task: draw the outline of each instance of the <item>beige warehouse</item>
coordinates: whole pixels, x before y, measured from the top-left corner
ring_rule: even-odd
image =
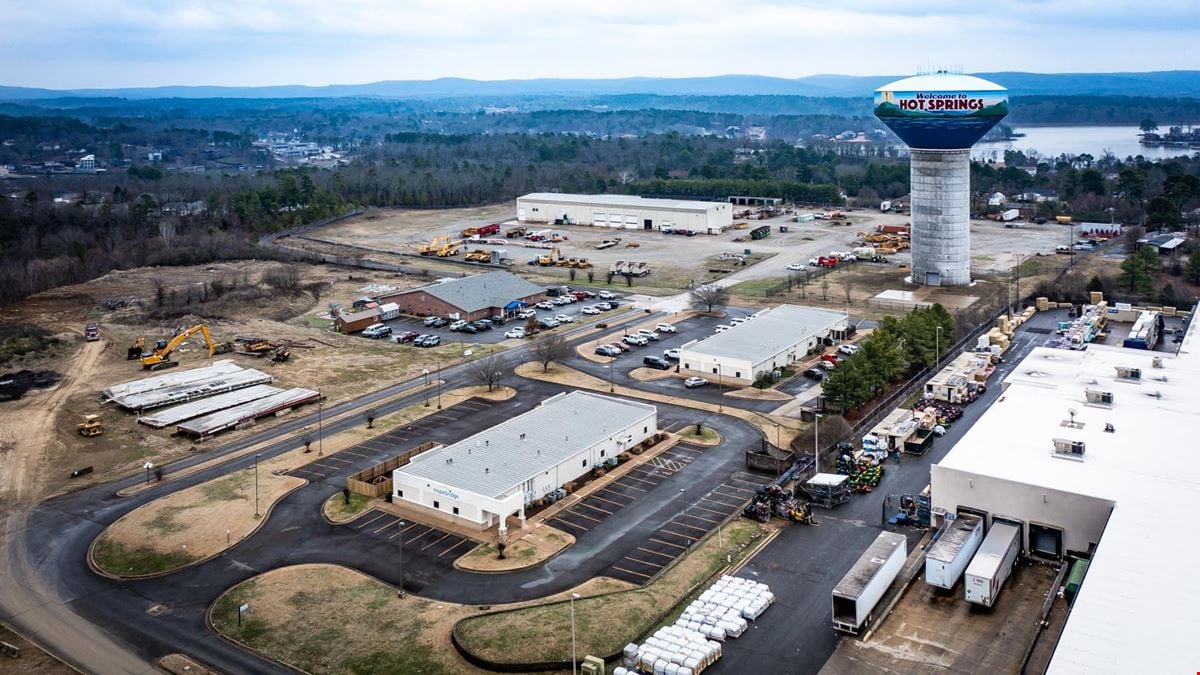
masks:
[[[527,223],[542,223],[564,225],[585,225],[631,230],[690,230],[698,234],[718,234],[732,226],[732,207],[729,203],[646,198],[627,195],[592,195],[549,193],[530,193],[517,199],[518,220]]]

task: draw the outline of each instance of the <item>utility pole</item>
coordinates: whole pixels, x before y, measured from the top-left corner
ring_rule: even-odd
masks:
[[[255,517],[261,517],[259,505],[259,472],[258,470],[259,466],[260,454],[256,452],[255,457]]]
[[[442,409],[442,405],[440,395],[440,387],[441,383],[440,370],[440,357],[437,362],[437,409],[440,410]]]
[[[942,331],[941,326],[936,326],[935,337],[935,362],[934,366],[935,370],[940,362],[940,335]]]
[[[575,611],[574,608],[575,600],[580,599],[580,594],[576,592],[572,592],[570,598],[570,611],[571,625],[572,647],[572,671],[573,675],[577,675],[577,664]]]
[[[323,410],[323,395],[319,389],[318,394],[318,455],[323,457],[323,426],[322,422]]]
[[[814,475],[820,473],[819,466],[819,422],[822,417],[820,414],[814,414]]]
[[[400,567],[400,581],[398,593],[399,598],[405,598],[404,583],[404,572],[405,572],[403,556],[403,532],[406,524],[403,519],[398,522],[398,532],[397,536],[398,540],[399,559]]]
[[[680,490],[682,501],[682,518],[681,523],[684,529],[684,534],[688,549],[691,549],[692,541],[690,535],[690,531],[686,522],[687,511],[686,488],[681,488]]]
[[[610,393],[615,393],[614,380],[614,373],[615,357],[610,357]]]

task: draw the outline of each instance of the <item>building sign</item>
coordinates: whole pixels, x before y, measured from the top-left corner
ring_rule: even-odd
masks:
[[[461,496],[448,488],[436,487],[432,489],[435,494],[455,500],[461,500]]]
[[[1008,100],[1006,91],[876,91],[874,114],[912,148],[927,149],[966,149],[973,145],[1008,113]]]

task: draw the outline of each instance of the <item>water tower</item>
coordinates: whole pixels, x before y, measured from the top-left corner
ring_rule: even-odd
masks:
[[[940,71],[935,73],[902,79],[879,88],[875,93],[875,115],[909,146],[911,159],[912,281],[919,284],[952,286],[970,284],[969,176],[971,147],[1007,114],[1007,91],[997,84],[971,76]]]

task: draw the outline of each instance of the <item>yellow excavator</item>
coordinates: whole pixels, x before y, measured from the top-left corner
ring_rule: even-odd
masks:
[[[206,343],[210,359],[218,347],[213,341],[207,327],[203,324],[198,324],[176,334],[169,340],[159,340],[156,345],[154,351],[150,353],[144,353],[141,358],[143,368],[151,370],[159,370],[174,367],[179,363],[170,360],[171,353],[185,340],[198,332],[202,334]]]
[[[419,255],[426,256],[435,255],[446,246],[450,244],[451,240],[449,236],[442,235],[434,238],[430,243],[421,245],[418,250]]]
[[[541,266],[556,266],[563,258],[558,248],[554,247],[546,253],[538,258],[538,264]]]

